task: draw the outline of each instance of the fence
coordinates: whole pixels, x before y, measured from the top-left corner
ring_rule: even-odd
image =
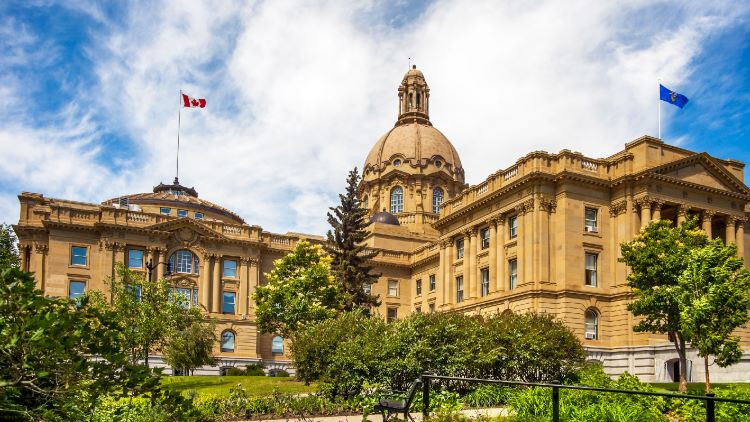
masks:
[[[598,392],[628,394],[665,397],[695,400],[701,400],[706,402],[706,422],[715,422],[715,402],[724,402],[750,405],[750,401],[715,397],[714,393],[709,393],[703,396],[681,394],[626,390],[622,390],[602,388],[570,385],[564,385],[554,380],[551,384],[500,380],[454,377],[425,374],[421,376],[422,382],[423,416],[428,417],[430,401],[429,396],[431,380],[459,381],[469,383],[510,385],[536,387],[552,388],[552,422],[559,422],[560,418],[560,389],[579,390]]]

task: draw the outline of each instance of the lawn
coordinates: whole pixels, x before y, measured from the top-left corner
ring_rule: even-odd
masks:
[[[293,378],[287,377],[245,376],[169,376],[162,378],[162,382],[167,388],[184,393],[193,390],[199,393],[204,393],[220,395],[228,395],[230,387],[240,384],[244,387],[249,395],[254,396],[270,395],[276,390],[282,393],[308,393],[315,392],[317,387],[311,384],[307,386]]]
[[[712,383],[711,386],[713,390],[729,388],[730,387],[737,387],[745,392],[750,396],[750,383]],[[651,385],[658,391],[663,392],[678,392],[679,383],[652,383]],[[691,394],[704,395],[704,382],[699,382],[697,383],[688,383],[688,393]]]

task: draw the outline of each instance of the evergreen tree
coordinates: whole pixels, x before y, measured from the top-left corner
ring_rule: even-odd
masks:
[[[367,210],[361,207],[361,202],[357,196],[357,189],[360,179],[356,166],[349,174],[347,181],[346,193],[338,195],[341,202],[339,206],[330,208],[328,215],[328,221],[332,228],[327,234],[327,243],[325,249],[332,256],[331,271],[336,280],[341,286],[345,295],[345,310],[349,311],[357,309],[368,311],[371,307],[380,305],[380,299],[365,291],[365,286],[374,284],[379,276],[371,273],[372,268],[367,263],[377,252],[367,250],[363,243],[368,234],[366,227],[368,223],[366,220]]]
[[[16,238],[10,225],[0,224],[0,268],[7,268],[9,267],[18,268],[19,264],[19,253],[16,244]]]

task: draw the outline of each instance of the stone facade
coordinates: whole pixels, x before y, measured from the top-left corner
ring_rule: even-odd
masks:
[[[695,216],[710,235],[736,244],[746,263],[750,257],[750,234],[746,232],[750,191],[744,184],[744,164],[682,149],[646,135],[625,145],[625,149],[607,158],[592,158],[566,149],[558,153],[532,152],[474,186],[466,186],[460,158],[451,143],[429,121],[429,88],[421,71],[411,68],[398,89],[398,118],[394,128],[379,139],[366,158],[359,194],[371,214],[391,212],[396,218],[376,218],[366,244],[379,252],[372,261],[381,278],[371,288],[383,300],[376,312],[387,318],[400,318],[413,312],[459,312],[473,314],[534,311],[551,313],[566,323],[582,340],[590,359],[601,361],[612,376],[627,370],[648,381],[672,381],[676,354],[666,336],[633,332],[634,319],[626,308],[631,298],[625,266],[619,262],[619,244],[630,240],[650,221],[664,219],[678,223]],[[85,289],[107,289],[102,280],[112,275],[115,262],[130,264],[135,271],[145,271],[144,263],[181,260],[182,267],[165,276],[163,264],[152,277],[167,277],[175,287],[189,290],[217,323],[217,334],[232,332],[235,337],[233,352],[216,349],[223,367],[261,361],[268,368],[287,368],[290,360],[271,336],[258,334],[251,295],[272,268],[272,262],[290,251],[301,237],[320,242],[321,236],[270,233],[244,222],[237,214],[202,199],[176,181],[171,185],[158,185],[152,193],[129,195],[95,204],[48,198],[36,193],[20,194],[20,219],[15,228],[20,240],[23,268],[36,273],[38,286],[51,296],[69,296],[72,282],[85,282]],[[713,381],[750,381],[750,352],[739,364],[727,369],[712,367]],[[693,352],[689,352],[691,379],[701,381],[704,370]],[[224,313],[225,292],[235,296],[234,312]],[[745,350],[750,350],[750,332],[747,326],[739,330]],[[80,262],[80,248],[86,249],[86,262]],[[219,368],[204,368],[203,373],[217,373]],[[186,250],[195,261],[187,266]]]

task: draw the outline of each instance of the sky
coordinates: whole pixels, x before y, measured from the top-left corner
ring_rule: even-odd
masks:
[[[462,159],[468,184],[476,184],[531,151],[571,149],[592,157],[607,157],[641,135],[658,135],[658,81],[691,99],[683,110],[662,102],[662,139],[683,148],[750,163],[750,1],[500,1],[496,0],[376,1],[121,1],[0,1],[0,211],[0,222],[18,222],[18,193],[30,190],[51,197],[98,203],[112,197],[151,190],[159,182],[170,183],[175,176],[179,90],[207,100],[206,108],[181,110],[180,183],[195,188],[201,197],[233,210],[249,222],[270,231],[322,234],[327,230],[325,211],[336,203],[350,168],[360,167],[373,144],[396,122],[398,86],[410,62],[423,71],[431,90],[430,119],[452,141]]]

